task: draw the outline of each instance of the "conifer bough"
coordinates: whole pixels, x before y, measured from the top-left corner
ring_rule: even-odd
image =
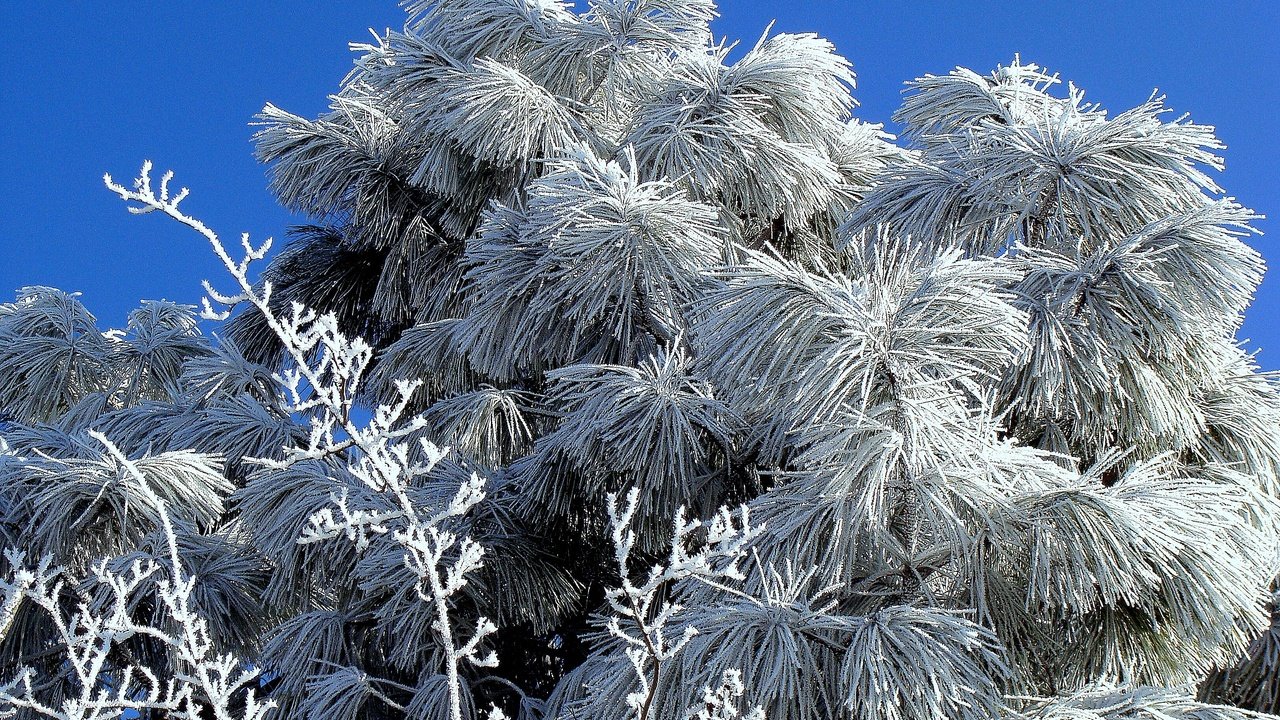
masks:
[[[986,75],[962,69],[909,82],[897,137],[852,117],[854,72],[818,35],[767,33],[747,51],[713,40],[706,0],[592,0],[579,12],[556,0],[409,0],[405,27],[355,47],[357,61],[322,116],[308,120],[267,104],[255,140],[281,204],[311,217],[274,256],[244,235],[239,252],[178,206],[186,195],[145,167],[132,188],[106,179],[132,212],[165,214],[204,237],[228,269],[232,290],[207,283],[202,317],[226,324],[208,341],[189,306],[147,301],[120,331],[102,332],[75,294],[28,286],[0,314],[0,606],[0,718],[369,718],[973,720],[999,718],[1236,720],[1279,711],[1280,389],[1234,338],[1264,268],[1245,240],[1257,218],[1215,184],[1221,146],[1210,128],[1169,114],[1162,97],[1111,115],[1048,72],[1017,60]]]

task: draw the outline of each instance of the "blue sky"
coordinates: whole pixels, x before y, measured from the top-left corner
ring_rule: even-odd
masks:
[[[160,218],[130,216],[100,184],[103,171],[128,181],[147,157],[193,190],[185,207],[229,239],[246,230],[256,237],[278,236],[299,219],[278,208],[266,189],[265,171],[252,159],[250,120],[266,101],[306,116],[317,114],[351,64],[346,43],[368,39],[368,28],[400,27],[403,16],[393,0],[217,2],[0,2],[0,258],[0,298],[29,283],[80,291],[103,325],[118,325],[142,297],[196,303],[202,278],[223,281],[220,269],[200,238]],[[1089,98],[1116,112],[1140,103],[1157,87],[1175,110],[1216,128],[1226,144],[1227,170],[1219,179],[1229,194],[1262,213],[1280,218],[1280,80],[1280,2],[1098,2],[841,2],[833,0],[788,3],[724,0],[715,32],[751,45],[771,19],[777,32],[814,31],[831,39],[859,73],[859,118],[886,122],[900,101],[902,82],[927,72],[942,73],[959,64],[984,72],[1020,53],[1024,62],[1037,62],[1086,89]],[[1243,329],[1266,369],[1280,369],[1280,273],[1272,271],[1263,285]],[[1268,234],[1252,242],[1280,269],[1280,250]],[[1265,232],[1280,230],[1276,219],[1258,223]]]

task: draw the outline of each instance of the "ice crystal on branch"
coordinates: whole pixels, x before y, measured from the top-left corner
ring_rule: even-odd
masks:
[[[458,634],[450,617],[450,600],[467,582],[466,576],[482,567],[483,547],[445,527],[448,521],[465,516],[484,497],[482,481],[474,473],[447,504],[434,510],[424,508],[411,497],[414,481],[428,475],[446,452],[421,438],[422,463],[411,458],[407,438],[425,425],[421,417],[405,418],[405,412],[416,385],[408,380],[397,383],[398,401],[378,406],[368,424],[362,427],[352,419],[353,401],[373,354],[363,339],[345,337],[332,314],[321,315],[294,302],[288,316],[278,317],[270,304],[271,285],[256,288],[247,275],[252,262],[263,258],[270,241],[255,249],[244,235],[245,258],[234,262],[216,234],[177,206],[188,193],[185,188],[171,199],[168,186],[173,173],[165,173],[158,196],[152,191],[147,162],[131,192],[105,176],[106,185],[130,205],[132,213],[160,211],[203,235],[239,286],[236,294],[221,294],[204,284],[214,301],[225,304],[248,303],[256,309],[280,341],[293,362],[275,377],[288,394],[285,412],[309,418],[309,438],[306,446],[286,448],[284,460],[256,460],[268,468],[285,469],[294,464],[332,457],[352,448],[357,454],[349,463],[348,472],[376,493],[393,499],[394,510],[375,513],[350,507],[346,493],[331,496],[339,517],[328,507],[315,512],[296,543],[306,545],[345,535],[361,551],[369,550],[371,534],[389,534],[403,550],[405,567],[417,577],[417,595],[435,610],[433,628],[444,650],[443,670],[448,681],[450,718],[461,720],[463,711],[457,665],[462,661],[489,668],[497,664],[496,654],[480,655],[480,642],[497,628],[488,619],[479,616],[469,637]],[[206,313],[207,318],[218,319],[218,313]]]
[[[280,203],[309,217],[276,255],[244,235],[237,250],[183,210],[171,176],[108,186],[137,213],[163,213],[203,235],[228,270],[230,291],[206,284],[203,318],[224,324],[216,343],[200,337],[192,307],[148,302],[121,331],[101,332],[76,295],[32,286],[0,311],[0,541],[12,547],[0,607],[0,680],[22,716],[119,713],[266,713],[282,718],[597,720],[1116,718],[1227,718],[1276,709],[1276,577],[1280,564],[1280,389],[1234,338],[1265,268],[1247,241],[1258,216],[1221,193],[1222,145],[1209,127],[1169,114],[1163,97],[1111,114],[1053,73],[1018,59],[987,74],[961,69],[915,79],[898,114],[903,141],[855,118],[851,65],[818,35],[771,33],[737,55],[710,32],[716,6],[703,0],[414,0],[404,28],[355,46],[355,66],[315,119],[265,105],[254,140]]]
[[[683,507],[677,511],[666,563],[651,565],[639,586],[633,582],[631,564],[637,536],[631,525],[638,507],[639,489],[632,489],[620,509],[613,494],[607,500],[616,567],[621,584],[606,591],[606,600],[613,615],[605,625],[609,634],[623,642],[639,683],[639,688],[625,699],[639,720],[649,720],[657,681],[664,662],[671,661],[697,632],[696,626],[685,625],[675,637],[669,637],[667,626],[682,609],[681,605],[661,597],[673,582],[695,580],[716,586],[721,579],[738,580],[744,576],[738,566],[748,543],[764,528],[751,526],[748,509],[742,508],[737,517],[725,509],[707,523],[687,519]],[[692,549],[693,533],[704,528],[705,538],[698,549]]]
[[[110,600],[94,609],[84,598],[70,614],[62,599],[67,587],[63,568],[53,568],[47,555],[32,567],[21,552],[6,552],[11,580],[0,581],[0,589],[4,594],[0,630],[8,631],[24,601],[40,611],[56,631],[55,648],[71,676],[75,692],[50,703],[40,698],[49,681],[30,667],[22,668],[16,677],[0,682],[0,714],[15,716],[20,712],[61,720],[93,720],[118,717],[123,711],[167,713],[170,717],[196,719],[209,714],[219,720],[265,720],[275,703],[258,701],[255,686],[259,671],[230,653],[219,653],[207,621],[192,601],[196,578],[183,568],[174,527],[164,500],[153,493],[142,471],[104,436],[91,430],[90,434],[130,474],[156,510],[168,550],[167,563],[138,559],[122,572],[110,568],[106,560],[99,560],[89,571],[91,582],[105,589]],[[107,661],[133,636],[144,636],[162,645],[171,657],[172,672],[133,661],[122,666]],[[153,584],[168,621],[162,624],[139,623],[132,610],[148,584]]]

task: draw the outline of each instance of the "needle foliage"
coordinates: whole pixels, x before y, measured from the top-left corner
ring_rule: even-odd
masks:
[[[1212,128],[1169,113],[1163,97],[1111,114],[1047,70],[1016,60],[985,74],[961,68],[908,82],[895,137],[855,117],[853,67],[817,34],[768,34],[741,50],[712,38],[710,0],[405,0],[406,25],[354,47],[355,65],[316,119],[265,106],[254,139],[281,205],[310,217],[273,257],[247,241],[239,261],[145,169],[133,191],[107,181],[135,212],[162,212],[206,237],[229,269],[235,293],[209,292],[203,317],[226,319],[209,341],[188,306],[146,302],[120,331],[102,332],[76,295],[30,286],[0,308],[0,538],[13,551],[0,569],[0,717],[435,718],[603,719],[1242,720],[1280,711],[1280,386],[1235,339],[1265,266],[1247,240],[1257,217],[1217,186],[1221,145]]]

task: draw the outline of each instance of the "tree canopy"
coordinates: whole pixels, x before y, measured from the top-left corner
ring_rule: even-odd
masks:
[[[187,193],[145,167],[132,187],[105,180],[132,212],[165,214],[204,238],[226,266],[232,290],[207,282],[204,308],[146,301],[122,329],[103,332],[76,294],[30,286],[0,308],[0,545],[0,717],[376,718],[972,720],[1002,718],[1237,720],[1280,711],[1280,387],[1235,339],[1265,266],[1246,240],[1257,217],[1215,184],[1222,146],[1211,128],[1171,114],[1162,97],[1113,115],[1046,70],[1018,59],[985,75],[964,68],[914,79],[895,118],[901,139],[856,118],[851,64],[816,34],[766,34],[745,51],[713,38],[709,0],[592,0],[579,9],[558,0],[407,0],[405,27],[355,47],[355,65],[317,119],[265,106],[254,142],[281,205],[310,217],[276,253],[244,236],[238,250],[179,206]]]

